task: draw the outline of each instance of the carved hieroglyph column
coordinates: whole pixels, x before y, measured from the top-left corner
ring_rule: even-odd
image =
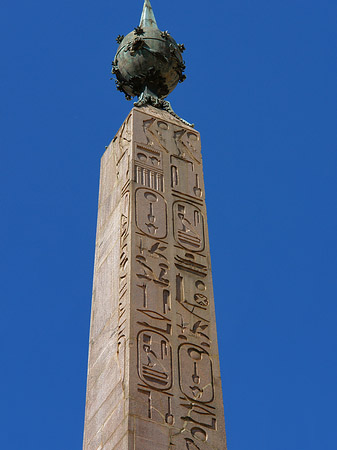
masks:
[[[199,133],[163,111],[148,106],[133,109],[102,157],[90,339],[84,443],[83,450],[221,450],[226,449],[226,444],[209,247],[200,139]]]

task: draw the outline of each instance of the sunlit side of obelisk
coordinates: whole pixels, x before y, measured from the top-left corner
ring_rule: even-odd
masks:
[[[128,97],[138,96],[138,100],[101,159],[100,186],[89,351],[86,406],[83,450],[226,450],[226,443],[209,246],[200,136],[194,128],[175,114],[165,98],[184,77],[183,50],[168,33],[159,31],[149,0],[145,0],[140,26],[126,36],[118,36],[119,47],[113,65],[118,87]]]

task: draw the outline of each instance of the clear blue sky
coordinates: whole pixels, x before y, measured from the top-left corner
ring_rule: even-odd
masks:
[[[169,97],[175,110],[187,120],[193,121],[202,135],[206,187],[227,432],[229,450],[337,450],[337,370],[336,319],[337,315],[336,110],[336,2],[331,0],[244,0],[204,2],[192,0],[151,0],[160,29],[168,29],[178,41],[186,44],[187,80]],[[11,450],[80,450],[82,445],[88,341],[100,157],[132,106],[115,88],[108,71],[116,49],[115,36],[129,32],[139,23],[143,0],[116,0],[2,1],[0,22],[1,54],[0,72],[1,184],[1,295],[0,448]]]

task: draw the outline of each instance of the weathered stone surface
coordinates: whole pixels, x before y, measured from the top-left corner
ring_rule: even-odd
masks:
[[[102,157],[89,355],[85,428],[83,450],[209,450],[224,450],[226,445],[209,248],[200,138],[198,131],[185,125],[168,113],[151,107],[133,109]]]

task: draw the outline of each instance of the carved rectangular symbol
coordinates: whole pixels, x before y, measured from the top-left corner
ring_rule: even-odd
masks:
[[[173,204],[174,232],[175,240],[184,248],[191,251],[202,251],[204,248],[204,221],[203,216],[199,208],[189,203],[181,201],[178,201]]]
[[[152,330],[143,330],[138,335],[138,373],[141,380],[148,386],[160,390],[166,390],[170,388],[172,384],[172,351],[170,343],[166,337]]]
[[[161,152],[151,151],[138,147],[136,153],[135,157],[134,170],[134,175],[136,183],[143,185],[158,191],[163,192],[164,188],[164,182],[162,166],[162,157]]]
[[[177,191],[185,194],[193,199],[195,198],[200,199],[203,197],[203,194],[200,181],[200,174],[197,169],[195,164],[191,161],[186,160],[173,155],[171,158],[171,185],[173,189]]]
[[[181,390],[189,399],[203,403],[207,403],[213,401],[214,395],[213,375],[212,362],[207,352],[202,348],[193,344],[186,343],[179,346],[179,372],[180,386]]]
[[[167,210],[165,198],[157,192],[144,188],[140,188],[136,190],[136,221],[138,229],[148,236],[160,239],[165,238],[167,233]]]

